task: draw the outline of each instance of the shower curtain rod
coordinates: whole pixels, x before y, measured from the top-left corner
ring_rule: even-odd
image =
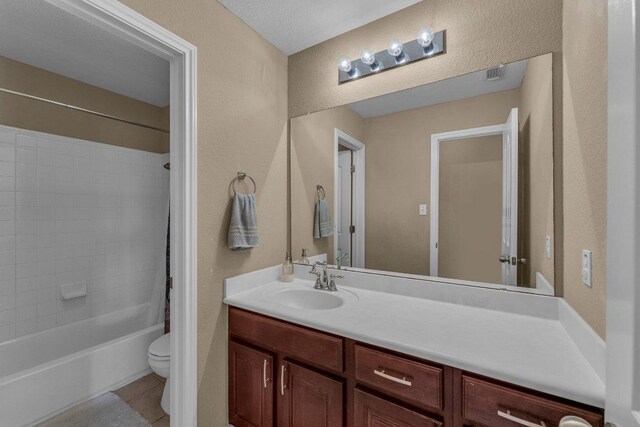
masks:
[[[2,92],[34,100],[59,106],[89,114],[132,125],[154,130],[165,133],[170,133],[170,131],[168,130],[132,121],[118,117],[95,111],[72,105],[24,93],[4,88],[0,88],[0,92]]]

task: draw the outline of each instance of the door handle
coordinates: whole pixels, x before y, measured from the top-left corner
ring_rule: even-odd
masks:
[[[529,427],[548,427],[542,420],[538,423],[533,423],[515,416],[511,415],[511,411],[508,410],[505,412],[498,410],[497,415],[508,420],[513,422],[519,425]]]
[[[286,383],[285,385],[284,380],[286,369],[287,369],[285,365],[281,365],[281,374],[280,379],[281,391],[281,395],[285,396],[284,395],[285,389],[286,387]]]
[[[523,264],[527,264],[527,259],[523,258],[511,257],[503,255],[499,257],[499,261],[502,263],[507,263],[512,265]]]
[[[267,388],[267,383],[269,380],[269,379],[267,375],[267,367],[269,364],[268,360],[266,359],[264,359],[263,364],[263,380],[264,388]]]
[[[373,372],[374,374],[391,381],[402,384],[408,386],[412,386],[412,382],[408,380],[406,376],[404,376],[401,378],[396,377],[385,372],[385,369],[382,369],[378,370],[374,370]]]

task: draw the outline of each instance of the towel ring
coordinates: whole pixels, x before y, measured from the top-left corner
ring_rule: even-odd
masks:
[[[326,193],[324,189],[321,185],[316,185],[318,198],[320,200],[325,200],[326,198]],[[320,198],[320,194],[322,191],[322,198]]]
[[[235,187],[235,183],[238,181],[241,181],[245,179],[245,178],[249,178],[253,184],[254,188],[253,193],[254,195],[257,191],[257,186],[255,180],[250,176],[243,172],[237,172],[237,176],[234,179],[232,183],[232,188],[234,192],[234,195],[238,193]]]

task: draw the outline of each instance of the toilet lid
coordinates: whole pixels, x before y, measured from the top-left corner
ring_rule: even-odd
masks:
[[[162,336],[157,339],[150,345],[149,350],[149,354],[159,357],[170,357],[170,333],[169,333]]]

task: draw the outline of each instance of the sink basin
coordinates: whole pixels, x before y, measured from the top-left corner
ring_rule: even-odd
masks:
[[[278,292],[272,298],[279,303],[294,308],[314,310],[326,310],[338,308],[344,304],[344,300],[338,295],[324,291],[322,291],[311,289],[291,289]]]

